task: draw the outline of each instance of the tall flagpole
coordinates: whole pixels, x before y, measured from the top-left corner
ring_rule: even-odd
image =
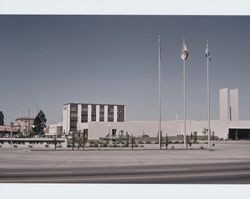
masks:
[[[183,98],[184,102],[184,145],[185,149],[187,147],[186,138],[186,61],[184,58],[183,63],[183,92],[184,100]],[[184,43],[186,42],[184,41],[183,41]]]
[[[184,112],[183,116],[184,122],[184,148],[187,148],[186,130],[186,61],[188,57],[188,51],[185,43],[185,39],[183,37],[183,45],[181,57],[183,61],[183,94]]]
[[[159,142],[159,146],[161,150],[161,136],[162,138],[161,133],[162,133],[161,130],[161,46],[160,35],[158,35],[158,101],[159,99],[158,103],[158,107],[159,105],[158,110],[159,108],[158,113],[158,128]]]
[[[207,118],[208,116],[207,121],[208,137],[208,147],[212,146],[211,145],[210,140],[211,133],[210,124],[210,86],[209,71],[209,63],[210,59],[208,45],[208,40],[207,43],[206,51],[207,65],[207,115],[208,113]]]

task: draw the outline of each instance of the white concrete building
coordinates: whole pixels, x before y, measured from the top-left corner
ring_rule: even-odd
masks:
[[[132,134],[135,136],[148,135],[156,138],[158,130],[158,121],[126,121],[126,109],[124,105],[91,104],[68,103],[63,106],[63,133],[68,134],[72,131],[88,131],[88,139],[98,139],[110,135],[114,136],[122,132]],[[240,139],[250,139],[250,121],[240,121],[239,116],[238,89],[233,89],[228,92],[227,88],[220,89],[220,120],[211,120],[211,133],[221,138],[225,138],[236,139],[236,137]],[[175,120],[171,121],[162,121],[162,127],[163,137],[166,133],[170,136],[183,135],[183,120]],[[187,135],[196,132],[200,135],[207,129],[207,121],[187,120]],[[229,97],[229,92],[230,94],[230,100]]]
[[[101,104],[79,103],[68,103],[63,106],[63,124],[62,122],[63,129],[63,133],[67,135],[71,132],[78,131],[78,130],[83,131],[87,131],[87,133],[89,129],[89,125],[93,124],[99,124],[118,123],[116,124],[124,123],[126,120],[126,109],[125,105],[109,104]]]
[[[53,137],[53,136],[57,135],[57,137],[61,137],[62,135],[62,131],[63,133],[62,128],[62,123],[58,123],[56,124],[51,124],[47,127],[47,131],[45,131],[45,136],[49,136]]]

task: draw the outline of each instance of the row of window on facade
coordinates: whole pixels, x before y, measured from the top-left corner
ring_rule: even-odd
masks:
[[[78,115],[78,111],[77,104],[71,104],[70,109],[70,129],[72,130],[76,130],[77,128]],[[81,122],[83,123],[87,123],[88,121],[88,105],[86,104],[82,104],[81,111]],[[117,108],[117,122],[124,122],[124,106],[120,105],[118,105]],[[107,116],[107,121],[110,122],[114,122],[114,105],[108,105]],[[91,121],[97,121],[97,116],[96,111],[97,113],[96,105],[92,105],[91,108]],[[99,120],[100,122],[104,122],[104,105],[100,105],[99,112]]]

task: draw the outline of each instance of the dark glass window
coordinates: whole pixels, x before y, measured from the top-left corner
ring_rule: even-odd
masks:
[[[70,131],[76,131],[77,129],[78,112],[77,104],[70,104]]]
[[[92,105],[91,108],[91,121],[96,121],[96,105]]]
[[[88,121],[88,105],[86,104],[82,104],[81,118],[81,122],[83,123],[87,123]]]
[[[117,122],[124,122],[124,114],[125,116],[124,111],[124,106],[120,105],[118,105],[117,108]]]
[[[114,122],[114,106],[112,105],[108,105],[108,122]]]
[[[100,105],[100,110],[99,117],[99,121],[104,121],[104,105]]]

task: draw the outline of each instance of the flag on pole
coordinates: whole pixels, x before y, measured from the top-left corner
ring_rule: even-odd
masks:
[[[161,54],[161,42],[160,35],[158,35],[158,45],[159,55],[160,59],[162,57]]]
[[[181,59],[183,60],[187,60],[187,59],[189,55],[185,42],[186,41],[183,41],[183,45],[181,55]]]
[[[210,62],[211,60],[210,53],[208,49],[208,42],[207,45],[205,52],[205,56],[209,59]]]

